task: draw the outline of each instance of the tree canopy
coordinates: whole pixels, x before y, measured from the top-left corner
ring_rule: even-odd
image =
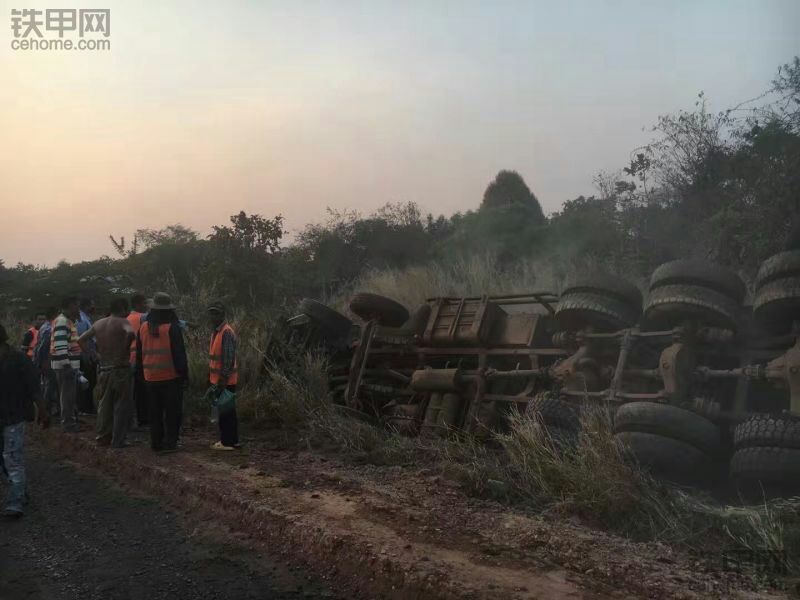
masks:
[[[487,187],[484,193],[481,208],[486,209],[510,208],[523,210],[528,213],[534,222],[543,223],[545,219],[542,209],[538,200],[525,182],[521,175],[515,171],[501,170],[494,179]]]

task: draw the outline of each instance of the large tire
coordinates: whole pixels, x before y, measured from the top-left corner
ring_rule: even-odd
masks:
[[[614,420],[614,433],[631,432],[637,432],[648,433],[670,438],[687,443],[709,455],[716,455],[720,448],[720,433],[718,427],[703,417],[694,413],[671,405],[644,401],[627,403],[618,408]]]
[[[562,295],[586,292],[613,297],[627,304],[636,311],[641,311],[643,298],[640,290],[635,285],[620,277],[602,272],[591,274],[583,274],[568,279],[562,290]]]
[[[756,290],[760,289],[766,284],[776,280],[791,277],[800,277],[800,250],[789,250],[774,255],[762,262],[760,267],[756,276]]]
[[[336,335],[343,336],[348,334],[353,324],[350,319],[333,309],[319,302],[309,298],[303,298],[298,307],[298,312],[311,318],[324,328],[332,333]]]
[[[555,428],[568,432],[576,433],[581,430],[580,415],[580,407],[575,404],[561,399],[555,395],[547,393],[540,393],[530,400],[526,409],[527,414],[533,416],[537,416],[548,429]]]
[[[794,320],[800,320],[800,277],[787,277],[764,284],[756,293],[753,304],[753,313],[755,320],[767,330],[776,334],[788,333]]]
[[[356,315],[366,321],[376,320],[380,326],[390,327],[401,327],[409,318],[409,312],[404,306],[389,298],[371,293],[358,293],[351,298],[349,306],[350,310]]]
[[[741,483],[759,483],[769,486],[776,485],[797,488],[800,481],[800,449],[769,447],[751,447],[737,450],[732,457],[730,465],[730,473],[732,478]]]
[[[599,331],[611,332],[634,326],[637,322],[641,312],[634,309],[626,303],[614,298],[591,292],[572,292],[561,296],[555,311],[555,318],[559,326],[564,330],[575,331],[590,326]]]
[[[706,326],[715,326],[736,331],[738,327],[739,304],[728,296],[706,287],[684,284],[671,284],[657,287],[650,293],[645,310],[645,321],[650,325],[658,327],[674,327],[685,321],[695,321]]]
[[[707,455],[691,445],[681,441],[650,433],[638,432],[621,432],[614,435],[616,441],[621,444],[624,455],[635,460],[638,465],[656,475],[678,481],[686,481],[700,478],[710,470],[712,460]]]
[[[756,414],[736,426],[734,430],[733,444],[736,450],[753,447],[770,447],[800,449],[800,418],[787,415]]]
[[[378,335],[387,336],[389,337],[394,336],[401,337],[417,335],[421,335],[424,331],[426,327],[432,310],[430,304],[422,304],[412,313],[407,321],[400,327],[381,327],[378,331]]]
[[[698,286],[714,290],[735,300],[737,304],[741,304],[746,293],[746,286],[740,277],[732,271],[705,261],[695,260],[677,260],[660,265],[652,274],[650,284],[651,291],[664,286],[679,284]]]

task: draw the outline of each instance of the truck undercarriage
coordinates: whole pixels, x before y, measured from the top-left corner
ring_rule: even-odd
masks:
[[[779,487],[800,479],[800,251],[786,251],[765,260],[756,278],[751,304],[745,305],[748,289],[735,272],[692,259],[665,263],[653,273],[645,303],[640,290],[620,277],[599,273],[583,274],[566,283],[560,294],[544,291],[518,295],[432,298],[411,312],[389,298],[363,293],[353,296],[349,310],[361,320],[356,326],[343,315],[307,299],[301,307],[300,327],[312,325],[323,340],[338,340],[338,368],[331,377],[334,400],[352,412],[365,414],[406,435],[443,433],[458,429],[484,439],[505,426],[510,410],[534,413],[554,437],[575,440],[581,428],[580,414],[589,406],[609,407],[613,415],[615,436],[640,464],[660,475],[677,480],[697,479],[718,463],[728,461],[732,478],[745,483]]]

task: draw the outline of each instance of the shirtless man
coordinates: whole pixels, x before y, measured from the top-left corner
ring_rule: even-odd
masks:
[[[82,348],[88,348],[91,339],[96,339],[99,367],[99,372],[95,395],[98,405],[97,432],[96,442],[100,445],[120,448],[125,446],[125,438],[131,423],[133,406],[131,391],[130,346],[136,336],[127,317],[129,311],[127,299],[115,298],[110,305],[111,315],[95,322],[77,341]]]

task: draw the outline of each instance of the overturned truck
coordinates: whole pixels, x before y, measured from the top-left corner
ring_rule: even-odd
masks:
[[[338,370],[332,374],[333,396],[346,410],[371,417],[400,432],[411,435],[461,429],[481,438],[503,428],[512,408],[537,414],[554,438],[568,443],[579,434],[581,410],[594,403],[613,410],[615,435],[642,465],[661,475],[678,479],[703,476],[715,466],[726,462],[734,480],[771,487],[800,479],[800,250],[777,253],[760,265],[750,303],[746,286],[736,273],[702,261],[680,260],[661,265],[652,275],[646,299],[637,287],[619,277],[597,272],[572,279],[559,294],[545,291],[519,295],[432,298],[412,312],[391,299],[371,294],[355,294],[349,310],[361,320],[355,327],[344,315],[307,299],[301,305],[302,321],[338,351]]]

